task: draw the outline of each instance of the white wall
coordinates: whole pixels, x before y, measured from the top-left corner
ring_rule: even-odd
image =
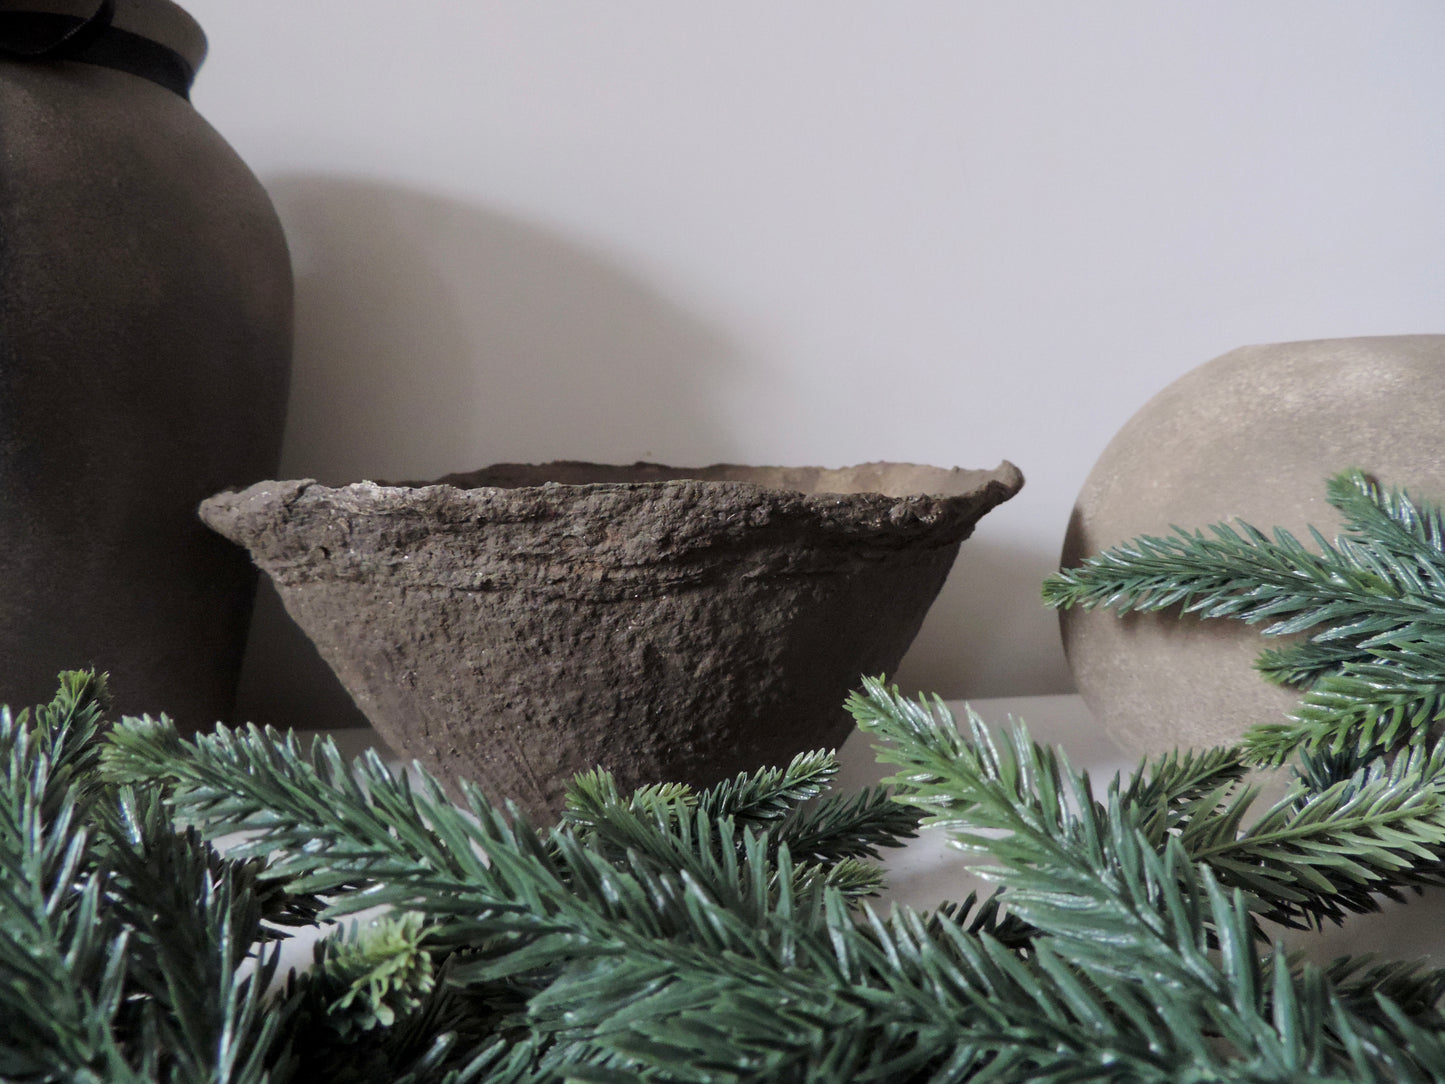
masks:
[[[884,458],[976,467],[1011,458],[1029,478],[1023,494],[983,521],[899,678],[958,697],[1061,691],[1069,686],[1052,616],[1037,605],[1037,582],[1053,567],[1074,495],[1111,434],[1156,391],[1184,371],[1240,344],[1306,338],[1445,330],[1445,8],[1436,1],[1164,0],[739,0],[707,5],[664,0],[183,0],[212,39],[194,101],[267,182],[289,231],[298,273],[298,352],[283,474],[337,481],[434,475],[506,459],[837,464]],[[242,706],[260,718],[313,695],[327,714],[324,680],[288,661],[300,647],[264,609],[254,638]]]

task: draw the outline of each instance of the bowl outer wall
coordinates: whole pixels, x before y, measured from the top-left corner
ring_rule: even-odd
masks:
[[[1023,484],[1016,469],[1008,464],[974,479],[971,492],[952,496],[804,493],[741,482],[674,481],[459,489],[452,485],[324,487],[308,481],[269,482],[207,500],[201,514],[214,528],[246,546],[274,581],[285,604],[384,738],[449,782],[468,777],[544,819],[556,812],[570,777],[599,764],[614,772],[623,788],[674,779],[702,785],[763,764],[784,763],[800,750],[840,745],[851,726],[840,705],[863,674],[890,672],[908,647],[974,523]]]

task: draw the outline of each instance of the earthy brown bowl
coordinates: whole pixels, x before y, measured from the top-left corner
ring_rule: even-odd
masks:
[[[543,819],[555,813],[572,775],[600,764],[617,774],[622,787],[676,779],[703,785],[814,748],[837,746],[850,729],[841,704],[863,675],[892,671],[914,637],[965,539],[983,515],[1018,491],[1024,479],[1011,463],[982,472],[880,463],[837,470],[723,466],[689,470],[646,464],[624,467],[555,462],[544,466],[501,465],[423,485],[357,484],[333,489],[311,481],[272,481],[209,498],[200,508],[205,523],[246,548],[275,583],[283,602],[386,741],[446,779],[470,778]]]

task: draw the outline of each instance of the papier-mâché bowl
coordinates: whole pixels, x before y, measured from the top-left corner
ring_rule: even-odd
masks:
[[[986,512],[1016,494],[1024,479],[1011,463],[986,472],[879,463],[842,469],[717,466],[692,471],[648,464],[619,467],[566,462],[539,466],[501,465],[423,485],[356,484],[334,489],[309,480],[265,482],[204,501],[200,514],[213,529],[249,549],[295,618],[387,743],[449,781],[467,777],[545,820],[558,811],[565,786],[576,773],[600,765],[615,773],[622,787],[677,780],[703,785],[816,748],[838,746],[851,728],[841,705],[863,675],[891,672],[909,646],[965,539]]]

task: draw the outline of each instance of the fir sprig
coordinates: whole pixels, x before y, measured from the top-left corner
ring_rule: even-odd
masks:
[[[1311,633],[1306,641],[1263,652],[1256,664],[1265,678],[1304,689],[1302,703],[1289,721],[1254,729],[1244,745],[1251,762],[1277,767],[1299,752],[1353,753],[1363,758],[1429,742],[1436,724],[1445,718],[1445,522],[1439,507],[1414,502],[1404,491],[1385,489],[1360,470],[1334,476],[1326,486],[1327,501],[1342,514],[1346,527],[1333,542],[1311,527],[1312,549],[1283,529],[1270,536],[1247,524],[1210,526],[1208,534],[1177,529],[1171,537],[1144,536],[1086,559],[1080,567],[1063,570],[1044,584],[1044,600],[1054,607],[1111,607],[1122,613],[1175,608],[1207,618],[1229,618],[1260,625],[1265,636]]]
[[[262,1012],[261,994],[275,967],[274,957],[247,974],[240,967],[264,935],[250,870],[237,881],[229,864],[196,839],[179,835],[168,811],[156,799],[109,788],[98,774],[107,696],[103,677],[65,674],[54,702],[16,717],[0,709],[0,748],[7,752],[0,773],[0,1079],[114,1082],[169,1080],[263,1081],[263,1055],[282,1018],[275,1011]]]
[[[26,1081],[445,1084],[669,1081],[695,1084],[1004,1081],[1445,1081],[1445,973],[1402,962],[1349,959],[1313,966],[1272,945],[1269,922],[1315,927],[1445,879],[1445,747],[1433,735],[1445,674],[1442,515],[1350,475],[1330,487],[1349,528],[1335,543],[1220,529],[1109,556],[1065,586],[1080,604],[1185,605],[1315,635],[1269,656],[1268,665],[1312,686],[1300,717],[1227,748],[1169,753],[1099,785],[1016,723],[993,729],[970,711],[960,727],[939,701],[912,701],[872,679],[848,706],[896,770],[889,790],[830,794],[837,758],[818,752],[702,790],[663,781],[626,795],[605,771],[577,778],[559,824],[542,828],[464,783],[456,801],[420,767],[399,772],[373,753],[346,763],[331,744],[250,728],[183,739],[164,718],[106,722],[103,681],[67,674],[55,703],[0,722],[0,1079]],[[882,884],[876,858],[921,825],[948,833],[996,892],[926,912],[874,909],[865,898]],[[288,925],[317,926],[374,908],[378,924],[318,941],[312,966],[277,984],[273,943]],[[1295,753],[1295,784],[1261,813],[1249,767]]]
[[[794,808],[819,791],[813,780],[833,770],[831,757],[804,755],[787,769],[724,785],[720,792],[649,791],[624,802],[604,774],[589,774],[574,789],[569,822],[545,834],[489,805],[473,787],[463,787],[466,807],[453,806],[430,777],[395,774],[373,756],[344,767],[328,743],[304,755],[296,745],[255,730],[202,736],[182,759],[174,756],[174,736],[149,720],[117,728],[107,760],[116,777],[164,782],[180,815],[206,834],[250,833],[239,854],[273,854],[275,870],[294,878],[293,887],[338,892],[332,916],[379,904],[416,909],[430,918],[428,946],[451,961],[450,980],[466,989],[506,983],[530,992],[528,1013],[533,1031],[551,1038],[545,1058],[598,1074],[609,1060],[627,1062],[644,1032],[653,1048],[662,1041],[645,1021],[574,1039],[580,1012],[632,1006],[639,987],[667,989],[666,1013],[699,1050],[686,1005],[774,1002],[800,957],[815,961],[833,955],[833,935],[854,929],[843,902],[878,879],[859,864],[857,854],[898,840],[880,827],[891,824],[910,835],[915,819],[870,796],[797,818],[811,845],[810,863],[794,864],[786,843],[737,825],[730,814],[707,816],[705,808],[767,809],[780,791]],[[735,1070],[810,1058],[811,1045],[768,1054],[728,1040]],[[706,983],[706,995],[681,992],[679,969]],[[746,993],[738,991],[739,965],[748,960]],[[820,1023],[815,1044],[825,1041],[832,1018]]]
[[[1397,876],[1430,884],[1439,878],[1438,852],[1418,844],[1445,840],[1435,795],[1418,800],[1411,782],[1438,774],[1440,752],[1426,765],[1397,766],[1385,780],[1365,779],[1354,791],[1294,796],[1249,830],[1242,829],[1238,803],[1214,802],[1196,811],[1182,831],[1158,834],[1158,802],[1125,801],[1125,797],[1174,791],[1182,803],[1193,802],[1192,788],[1111,783],[1103,800],[1096,800],[1088,777],[1014,727],[1001,743],[971,714],[964,734],[951,727],[942,703],[910,702],[872,682],[850,705],[862,728],[890,741],[879,757],[900,767],[892,781],[977,861],[977,872],[1003,884],[1003,904],[1038,931],[1032,947],[1068,962],[1053,978],[1072,982],[1082,1004],[1109,1005],[1120,982],[1150,990],[1143,1009],[1121,998],[1110,1006],[1158,1043],[1163,1034],[1200,1045],[1187,1056],[1197,1070],[1216,1056],[1220,1039],[1229,1046],[1228,1079],[1290,1079],[1290,1073],[1348,1072],[1353,1079],[1440,1079],[1445,1067],[1436,1000],[1442,975],[1402,980],[1395,991],[1420,1007],[1427,998],[1433,1038],[1416,1052],[1398,1048],[1406,1032],[1424,1041],[1380,986],[1374,1002],[1363,1002],[1356,987],[1336,988],[1355,966],[1341,961],[1330,973],[1255,952],[1262,933],[1254,917],[1290,907],[1334,918],[1338,897],[1361,879]],[[1199,769],[1189,758],[1170,756],[1144,768],[1146,775],[1188,776]],[[1391,829],[1419,815],[1421,805],[1427,814],[1411,840]],[[1299,880],[1319,894],[1295,900]],[[1243,772],[1237,756],[1225,776]]]
[[[1037,925],[1037,918],[1020,905],[1019,887],[1041,867],[1051,879],[1070,861],[1096,871],[1122,861],[1108,850],[1114,841],[1125,847],[1133,835],[1155,853],[1175,845],[1189,862],[1204,865],[1221,885],[1246,891],[1252,914],[1286,924],[1338,921],[1346,912],[1379,910],[1378,894],[1445,882],[1445,747],[1364,769],[1318,793],[1299,785],[1251,824],[1246,818],[1257,792],[1241,783],[1247,768],[1238,751],[1222,749],[1143,762],[1127,785],[1114,778],[1103,797],[1096,797],[1088,775],[1075,771],[1058,751],[1032,742],[1021,724],[998,743],[977,715],[968,714],[966,731],[956,731],[941,703],[903,702],[873,682],[850,705],[862,728],[889,740],[879,757],[900,767],[893,780],[907,800],[930,813],[928,824],[948,830],[957,843],[984,863],[979,872],[1008,885],[1011,911]]]
[[[952,834],[1003,892],[982,909],[855,917],[845,893],[824,878],[801,876],[786,844],[702,811],[703,799],[680,788],[654,788],[625,800],[595,773],[574,791],[573,822],[544,832],[493,808],[471,787],[459,809],[422,772],[415,783],[370,757],[345,766],[324,743],[310,752],[256,730],[199,737],[177,757],[173,737],[150,723],[125,724],[112,735],[111,769],[164,783],[180,816],[207,835],[247,828],[247,853],[266,853],[302,887],[334,886],[337,913],[376,901],[426,914],[428,934],[415,946],[440,960],[452,992],[501,1009],[475,1044],[499,1059],[506,1035],[514,1080],[750,1080],[1172,1080],[1187,1072],[1241,1079],[1429,1080],[1440,1057],[1434,975],[1384,984],[1404,1000],[1367,996],[1347,965],[1329,972],[1261,952],[1259,915],[1326,912],[1368,872],[1376,885],[1428,878],[1430,850],[1402,827],[1430,802],[1405,800],[1407,784],[1438,765],[1406,762],[1326,799],[1361,814],[1333,828],[1309,794],[1267,816],[1257,833],[1242,824],[1249,797],[1237,752],[1164,757],[1097,798],[1087,777],[1017,728],[997,737],[974,716],[961,731],[938,704],[913,703],[873,682],[850,705],[862,727],[885,741],[899,795]],[[770,821],[808,824],[796,809]],[[817,766],[807,757],[796,764],[802,780]]]

